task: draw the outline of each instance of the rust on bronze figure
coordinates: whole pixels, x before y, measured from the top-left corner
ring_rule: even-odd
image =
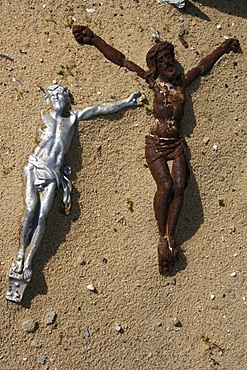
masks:
[[[183,205],[184,191],[186,187],[189,174],[185,155],[186,143],[181,134],[181,123],[184,112],[185,90],[196,78],[208,72],[222,55],[231,51],[236,52],[239,46],[238,40],[234,38],[228,39],[200,61],[198,65],[185,74],[179,73],[174,55],[174,47],[170,42],[159,41],[147,52],[146,60],[149,71],[146,71],[132,61],[127,60],[124,54],[109,45],[86,26],[74,25],[73,30],[74,37],[79,44],[87,44],[95,46],[106,58],[115,64],[137,73],[141,78],[145,79],[149,86],[154,92],[153,112],[154,116],[154,121],[151,126],[150,133],[146,138],[145,154],[147,163],[157,186],[157,190],[154,197],[154,211],[160,235],[158,246],[158,252],[159,272],[164,275],[171,273],[180,250],[180,246],[175,242],[175,232],[178,219]],[[171,161],[171,170],[167,163]]]

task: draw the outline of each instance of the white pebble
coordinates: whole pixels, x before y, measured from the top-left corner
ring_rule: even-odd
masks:
[[[236,277],[237,273],[236,275],[236,272],[232,272],[231,275],[231,277]]]
[[[218,31],[219,30],[223,29],[222,28],[222,27],[219,23],[217,26]]]
[[[215,295],[211,294],[210,297],[213,301],[215,299]]]
[[[122,330],[122,326],[117,324],[115,327],[115,330],[119,332],[123,331]]]
[[[88,286],[87,284],[87,289],[91,291],[95,291],[97,289],[92,285],[94,284],[89,284]]]
[[[78,257],[77,263],[80,265],[85,265],[85,261],[80,257]]]
[[[213,146],[213,150],[216,151],[218,151],[218,147],[215,143]]]
[[[86,12],[88,13],[92,13],[95,12],[95,9],[86,8]]]

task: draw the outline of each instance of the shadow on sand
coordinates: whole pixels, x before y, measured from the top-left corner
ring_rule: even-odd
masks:
[[[221,0],[217,1],[213,0],[194,0],[192,1],[186,0],[186,5],[184,8],[180,9],[181,13],[189,14],[193,16],[198,17],[205,20],[210,21],[210,19],[208,15],[200,10],[201,9],[197,6],[197,2],[205,6],[213,8],[223,13],[228,13],[226,14],[232,15],[243,18],[247,18],[247,5],[246,0],[239,0],[235,1],[229,0]]]

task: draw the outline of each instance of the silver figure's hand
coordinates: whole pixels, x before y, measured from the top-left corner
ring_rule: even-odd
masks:
[[[135,92],[131,94],[128,98],[128,102],[134,105],[142,105],[143,100],[145,99],[145,95],[140,93],[141,92]]]

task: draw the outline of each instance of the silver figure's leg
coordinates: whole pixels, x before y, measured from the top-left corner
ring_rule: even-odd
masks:
[[[26,180],[26,185],[25,206],[25,210],[22,219],[22,223],[20,233],[20,247],[17,259],[14,263],[15,266],[14,271],[18,273],[22,273],[24,259],[25,255],[25,251],[29,243],[30,237],[33,231],[33,221],[35,217],[35,213],[37,212],[38,202],[38,194],[37,187],[33,185],[35,178],[34,174],[32,169],[27,171]]]
[[[23,279],[30,280],[32,272],[31,267],[32,260],[34,255],[35,254],[44,234],[46,217],[50,209],[53,202],[56,189],[56,182],[54,181],[45,187],[43,191],[40,194],[40,207],[38,217],[37,224],[33,233],[32,238],[30,244],[30,251],[25,261],[23,271]]]

